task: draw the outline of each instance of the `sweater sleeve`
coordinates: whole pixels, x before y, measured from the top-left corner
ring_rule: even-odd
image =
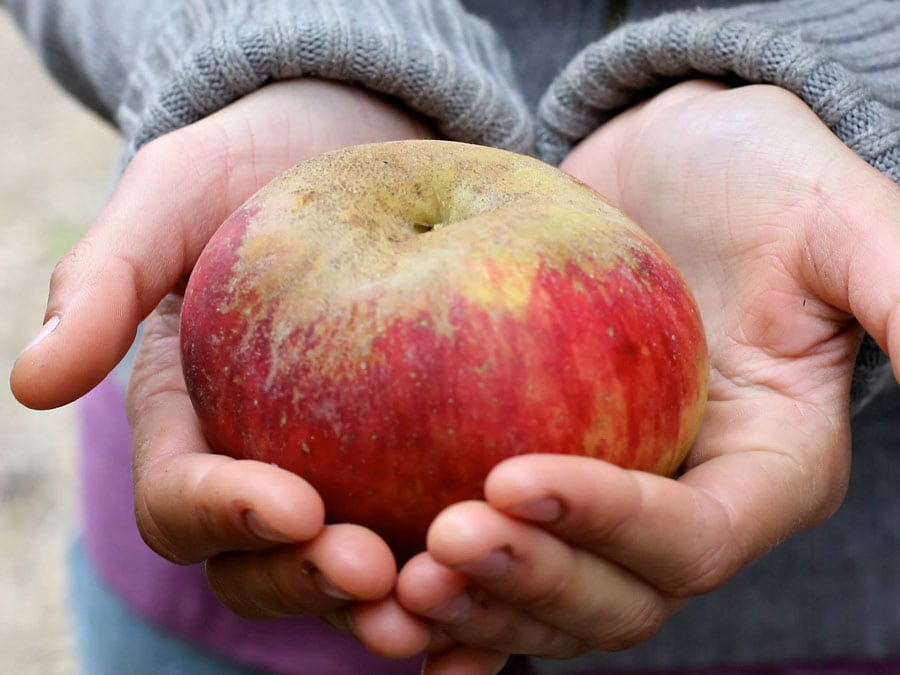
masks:
[[[180,2],[149,0],[0,0],[12,13],[51,72],[78,99],[117,125],[126,137],[128,156],[150,140],[200,119],[273,80],[310,76],[352,82],[394,98],[434,121],[439,131],[451,139],[488,144],[528,153],[532,147],[532,122],[515,85],[509,56],[488,24],[464,11],[456,0],[187,0]]]
[[[560,162],[575,144],[620,111],[672,83],[692,77],[711,77],[781,86],[798,95],[847,146],[888,177],[900,184],[900,60],[896,59],[900,36],[900,3],[895,0],[787,0],[722,9],[665,14],[651,20],[627,24],[583,49],[553,82],[539,105],[536,142],[538,155],[551,162]],[[888,358],[867,334],[858,354],[851,395],[855,412],[892,380]]]
[[[848,146],[894,180],[900,182],[900,62],[896,58],[900,35],[900,4],[894,0],[788,0],[720,9],[664,14],[652,20],[628,24],[581,50],[551,85],[539,105],[538,151],[547,161],[558,162],[580,140],[612,116],[664,86],[691,77],[719,77],[781,86],[799,95]]]

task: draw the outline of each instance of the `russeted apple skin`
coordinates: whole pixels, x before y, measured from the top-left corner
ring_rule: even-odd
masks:
[[[679,468],[697,433],[707,396],[708,354],[699,311],[679,271],[649,237],[595,191],[537,159],[473,145],[439,141],[405,141],[350,147],[306,161],[265,186],[224,223],[203,252],[186,287],[180,334],[185,381],[205,435],[216,452],[278,464],[306,478],[323,496],[329,521],[362,523],[380,533],[403,558],[422,549],[428,524],[443,507],[461,500],[481,497],[484,478],[501,459],[525,453],[579,453],[629,468],[669,475]]]

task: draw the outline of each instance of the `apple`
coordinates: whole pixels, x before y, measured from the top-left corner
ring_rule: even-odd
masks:
[[[692,444],[703,414],[708,376],[707,348],[698,308],[678,270],[648,235],[589,187],[535,158],[474,145],[440,141],[405,141],[348,147],[304,162],[266,185],[226,220],[204,250],[187,284],[181,319],[182,364],[187,388],[206,438],[217,452],[276,464],[302,476],[322,494],[329,521],[359,523],[379,532],[402,558],[422,549],[428,525],[440,510],[457,501],[481,497],[484,479],[497,462],[522,453],[571,453],[659,474],[675,473]]]

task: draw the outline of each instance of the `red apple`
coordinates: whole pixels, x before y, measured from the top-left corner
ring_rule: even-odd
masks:
[[[679,467],[695,436],[706,400],[708,351],[698,310],[679,272],[648,236],[593,190],[539,160],[495,149],[441,141],[409,141],[351,147],[304,162],[263,188],[224,223],[201,256],[186,288],[181,335],[186,384],[204,432],[215,451],[277,464],[306,478],[322,495],[330,521],[361,523],[379,532],[402,557],[422,549],[428,523],[448,504],[481,496],[485,476],[500,460],[525,453],[577,453],[636,469],[670,475]]]

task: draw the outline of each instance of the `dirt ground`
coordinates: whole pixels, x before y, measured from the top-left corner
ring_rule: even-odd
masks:
[[[41,70],[4,12],[0,11],[0,271],[0,312],[0,365],[6,375],[19,351],[41,326],[51,268],[97,213],[108,190],[119,145],[112,129],[68,98]],[[33,412],[18,405],[4,383],[0,390],[0,660],[0,672],[21,675],[67,675],[76,673],[66,599],[67,589],[65,557],[77,511],[74,495],[74,412],[71,406],[48,412]]]

